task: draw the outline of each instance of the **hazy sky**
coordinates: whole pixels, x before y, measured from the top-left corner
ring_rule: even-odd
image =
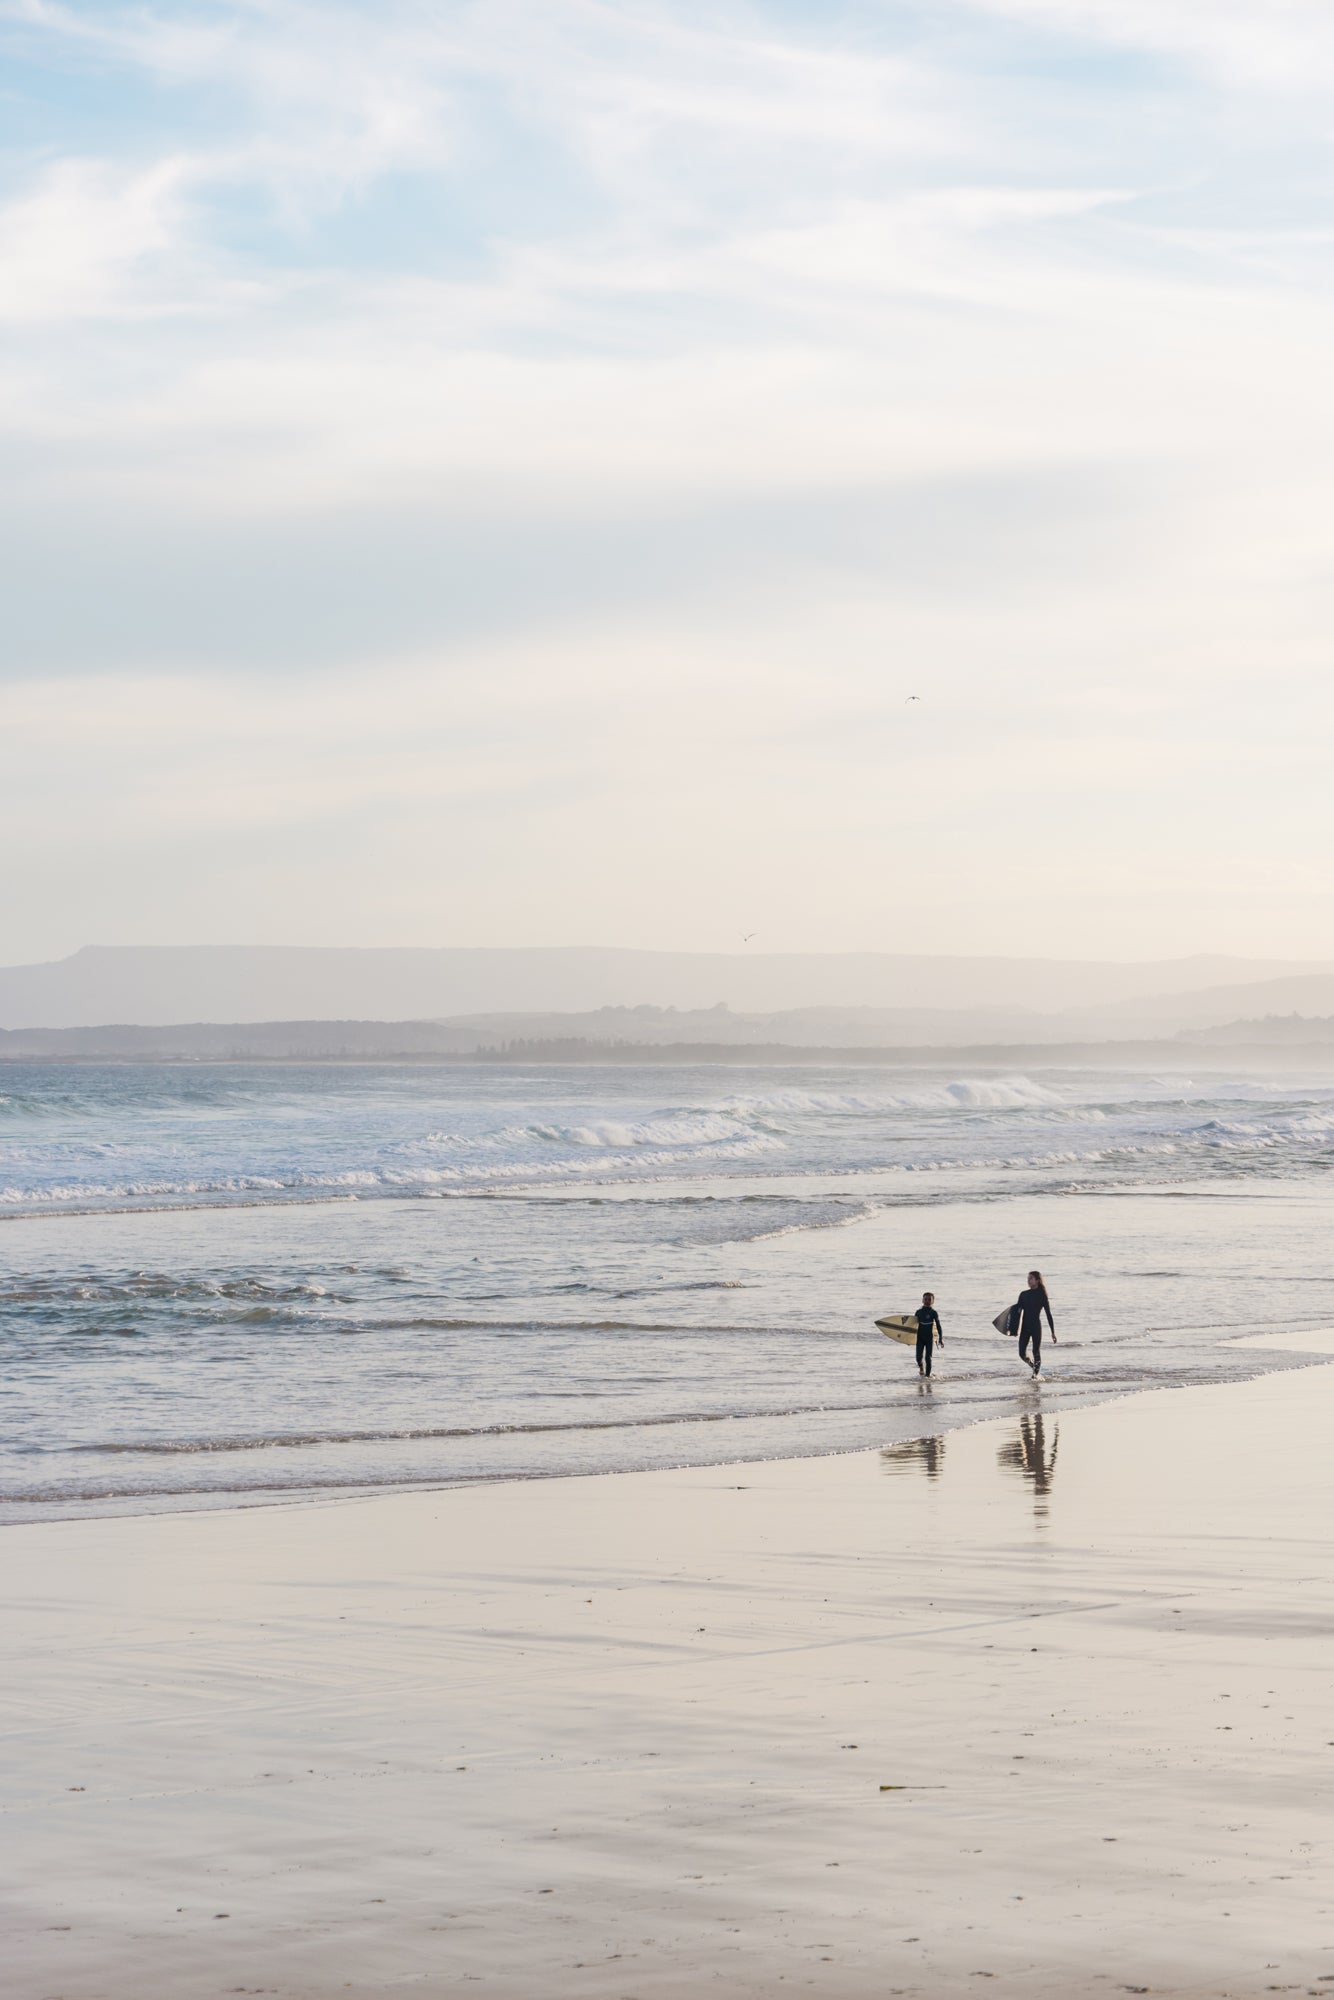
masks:
[[[0,261],[4,715],[0,729],[4,961],[60,954],[83,942],[604,943],[720,948],[994,951],[1024,936],[1049,954],[1334,953],[1334,136],[1334,11],[1325,0],[764,0],[195,2],[0,0]]]

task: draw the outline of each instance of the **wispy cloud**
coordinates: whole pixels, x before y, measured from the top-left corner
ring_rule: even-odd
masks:
[[[1271,717],[1322,716],[1330,515],[1329,293],[1319,201],[1328,147],[1312,78],[1330,78],[1334,31],[1313,6],[1081,0],[963,0],[941,7],[484,0],[427,10],[403,0],[186,0],[160,5],[0,3],[15,115],[0,166],[0,423],[15,472],[3,534],[11,621],[8,810],[54,820],[43,858],[9,906],[14,953],[120,934],[243,928],[261,847],[274,865],[259,926],[272,936],[293,913],[370,936],[387,873],[398,937],[652,936],[634,884],[651,879],[676,943],[715,936],[720,870],[790,943],[884,943],[896,906],[940,943],[996,942],[969,868],[1006,927],[1035,882],[1089,947],[1251,942],[1218,926],[1223,884],[1319,835],[1324,792],[1283,839],[1250,814],[1218,834],[1215,787],[1237,788]],[[1208,932],[1193,931],[1185,886],[1142,936],[1123,857],[1148,822],[1207,890]],[[1006,801],[1038,743],[1073,835],[1054,853]],[[1308,889],[1270,944],[1304,952],[1323,906]],[[432,871],[461,839],[476,857],[442,903]],[[934,721],[905,736],[903,695],[926,690]],[[342,871],[354,842],[370,843],[356,896]],[[933,845],[916,820],[920,784],[935,802]],[[1208,818],[1218,856],[1200,861],[1191,828]],[[585,866],[533,861],[568,839]],[[907,853],[913,888],[883,889]]]
[[[977,0],[978,5],[1005,21],[1027,23],[1086,44],[1091,38],[1121,49],[1164,54],[1187,61],[1201,73],[1241,92],[1250,100],[1268,91],[1299,97],[1320,97],[1334,75],[1334,19],[1318,0]]]

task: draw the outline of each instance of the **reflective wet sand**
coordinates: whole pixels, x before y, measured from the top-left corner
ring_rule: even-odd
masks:
[[[1099,1408],[1044,1412],[1040,1389],[1020,1417],[848,1457],[513,1485],[208,1515],[31,1524],[2,1534],[11,1604],[5,1630],[9,1989],[20,2000],[183,2000],[224,1993],[569,1996],[1074,1994],[1253,1995],[1333,1987],[1334,1583],[1334,1368],[1316,1365],[1244,1384],[1151,1393]]]

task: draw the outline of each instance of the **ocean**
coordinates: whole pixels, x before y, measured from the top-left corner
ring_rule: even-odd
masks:
[[[1007,1411],[1052,1410],[1154,1387],[1245,1379],[1310,1358],[1231,1346],[1242,1334],[1334,1324],[1334,1078],[1142,1074],[1065,1069],[999,1075],[882,1067],[120,1064],[7,1064],[0,1072],[0,1519],[257,1504],[389,1488],[724,1462],[880,1446],[889,1471],[914,1439]],[[1037,1265],[1046,1274],[1060,1336],[1039,1389],[990,1323]],[[911,1352],[874,1332],[877,1312],[911,1310],[925,1288],[934,1291],[947,1339],[931,1386],[920,1384]]]

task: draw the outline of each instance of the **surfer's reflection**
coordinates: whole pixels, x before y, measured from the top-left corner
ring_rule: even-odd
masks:
[[[1039,1414],[1021,1416],[1018,1438],[1002,1446],[998,1453],[998,1463],[1004,1468],[1016,1471],[1032,1484],[1035,1514],[1046,1516],[1053,1483],[1059,1436],[1059,1425],[1053,1421],[1050,1444],[1048,1449],[1044,1415]]]
[[[942,1471],[945,1452],[945,1437],[927,1436],[881,1448],[882,1466],[887,1473],[900,1475],[923,1470],[928,1478],[936,1479]]]

